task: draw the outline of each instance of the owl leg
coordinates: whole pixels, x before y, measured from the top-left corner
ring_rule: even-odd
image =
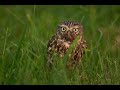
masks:
[[[47,58],[47,64],[46,64],[48,68],[52,68],[53,63],[52,54],[53,53],[49,52]]]

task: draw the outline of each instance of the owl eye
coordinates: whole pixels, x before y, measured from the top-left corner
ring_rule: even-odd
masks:
[[[73,30],[74,32],[78,32],[78,28],[74,28]]]
[[[66,28],[64,27],[61,28],[62,31],[66,31]]]

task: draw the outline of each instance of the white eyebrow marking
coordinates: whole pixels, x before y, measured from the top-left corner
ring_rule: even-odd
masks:
[[[66,27],[68,31],[69,27],[65,25],[57,25],[61,27]]]

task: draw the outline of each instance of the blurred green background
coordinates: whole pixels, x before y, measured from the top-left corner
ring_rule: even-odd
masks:
[[[79,84],[83,85],[84,84],[120,84],[120,6],[110,5],[1,5],[0,8],[0,84],[38,84],[48,84],[52,85],[59,84],[69,84],[67,85]],[[60,66],[51,71],[46,70],[45,64],[46,60],[46,48],[47,44],[51,37],[55,34],[57,26],[60,22],[66,20],[78,21],[83,24],[84,28],[84,32],[85,38],[87,42],[88,48],[90,51],[86,52],[86,54],[82,61],[80,69],[77,69],[73,72],[69,73]]]

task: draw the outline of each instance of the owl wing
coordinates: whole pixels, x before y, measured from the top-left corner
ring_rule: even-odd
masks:
[[[54,47],[53,49],[53,47],[55,43],[54,44],[55,40],[55,34],[49,41],[47,47],[47,63],[51,63],[52,65],[52,57]]]

